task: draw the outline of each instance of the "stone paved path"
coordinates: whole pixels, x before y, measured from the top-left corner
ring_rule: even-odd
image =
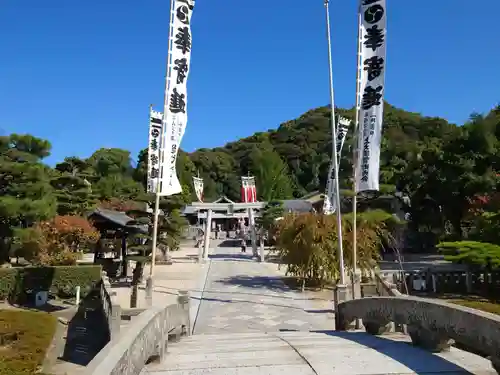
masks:
[[[161,363],[151,363],[143,369],[141,375],[230,375],[383,375],[438,374],[459,375],[472,374],[495,375],[488,360],[454,348],[448,353],[432,354],[407,344],[409,338],[401,335],[392,337],[375,337],[363,332],[335,332],[333,314],[325,310],[325,301],[315,300],[310,295],[290,290],[281,280],[281,276],[272,265],[254,262],[249,255],[242,255],[238,249],[218,247],[212,255],[203,292],[196,296],[200,301],[194,328],[194,336],[184,338],[178,343],[169,344],[167,358]]]
[[[291,290],[284,284],[280,275],[274,271],[273,266],[263,263],[259,263],[252,259],[250,254],[241,253],[239,248],[231,248],[219,247],[211,257],[207,279],[194,329],[194,334],[209,334],[235,332],[274,332],[282,330],[310,331],[315,330],[334,330],[334,318],[332,313],[324,310],[325,301],[316,300],[310,294]]]

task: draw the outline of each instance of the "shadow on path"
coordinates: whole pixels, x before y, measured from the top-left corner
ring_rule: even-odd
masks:
[[[86,366],[95,356],[109,341],[110,335],[102,309],[99,293],[99,291],[94,290],[82,300],[70,321],[67,328],[66,339],[62,356],[57,359],[82,366]]]
[[[248,261],[254,261],[253,256],[251,250],[249,252],[245,253],[235,253],[237,254],[232,253],[214,254],[208,256],[212,260],[220,260],[239,261],[243,260]]]
[[[221,240],[220,244],[217,246],[221,248],[228,247],[232,247],[232,248],[241,246],[241,240],[239,239],[224,239],[226,240]]]
[[[414,346],[406,342],[396,341],[382,337],[372,336],[362,332],[317,331],[311,331],[317,333],[322,333],[328,335],[345,339],[374,350],[402,364],[418,374],[447,372],[465,374],[473,374],[468,370],[429,352]]]
[[[314,314],[333,314],[334,312],[334,310],[332,309],[323,309],[319,310],[305,310],[306,312]]]
[[[235,286],[239,286],[251,289],[265,289],[276,292],[289,292],[293,290],[284,283],[282,276],[254,276],[240,275],[236,275],[227,278],[218,280],[217,282],[227,285]]]
[[[260,305],[277,307],[284,308],[293,309],[297,310],[304,311],[303,308],[295,306],[285,305],[277,303],[276,304],[272,303],[268,303],[260,301],[254,301],[234,299],[223,299],[219,298],[201,297],[202,298],[195,297],[191,297],[191,299],[195,299],[204,302],[204,301],[211,302],[234,303],[242,303]]]
[[[323,298],[312,297],[296,298],[298,297],[287,295],[271,295],[258,293],[229,291],[213,290],[212,291],[208,289],[202,290],[191,289],[189,292],[220,294],[239,295],[245,296],[264,297],[270,297],[274,299],[278,299],[291,300],[299,302],[304,301],[331,301]],[[174,295],[178,295],[178,288],[174,288],[162,286],[155,286],[155,293],[160,293]],[[333,312],[333,310],[306,310],[307,312],[312,313],[325,313]],[[145,286],[139,286],[139,290],[145,290]],[[200,299],[190,295],[190,296],[191,299]]]

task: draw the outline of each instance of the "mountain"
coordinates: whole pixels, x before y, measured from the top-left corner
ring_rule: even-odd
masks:
[[[481,227],[471,223],[485,213],[500,213],[500,154],[500,105],[485,114],[472,114],[470,120],[460,126],[448,123],[445,119],[408,112],[385,103],[381,158],[381,193],[400,191],[411,199],[409,224],[418,231],[440,234],[453,233],[454,238],[467,238],[471,227]],[[50,168],[42,162],[51,153],[50,141],[30,135],[12,134],[0,137],[0,233],[5,238],[11,238],[15,228],[25,228],[36,222],[50,218],[57,214],[81,214],[104,202],[122,207],[130,202],[152,201],[152,197],[145,194],[148,154],[146,149],[140,152],[137,164],[133,166],[131,152],[121,149],[100,148],[86,159],[69,156],[54,168]],[[256,176],[257,192],[261,201],[300,197],[312,191],[324,191],[331,151],[331,131],[329,107],[320,107],[307,112],[298,118],[281,124],[276,130],[256,133],[249,137],[212,149],[200,149],[192,153],[179,152],[177,160],[177,172],[183,187],[183,193],[161,201],[167,211],[195,200],[191,178],[199,173],[205,181],[205,201],[215,200],[223,195],[237,202],[240,198],[241,176],[249,174]],[[353,129],[349,130],[340,161],[340,186],[346,190],[351,190]],[[355,110],[337,108],[336,113],[353,120]],[[373,194],[365,194],[370,209],[374,207]],[[344,190],[345,201],[353,194]]]
[[[261,149],[270,147],[285,163],[293,187],[292,196],[298,197],[315,190],[324,191],[331,157],[332,142],[329,107],[319,107],[305,113],[298,118],[281,124],[276,130],[256,133],[249,137],[212,149],[200,149],[190,154],[184,155],[180,158],[180,170],[189,172],[183,177],[188,177],[189,173],[199,171],[205,182],[205,196],[207,200],[214,199],[221,195],[226,195],[231,199],[238,200],[240,195],[240,175],[259,175],[259,170],[266,166],[252,164],[252,155]],[[381,156],[381,183],[384,189],[393,190],[404,173],[408,160],[429,145],[442,143],[447,138],[455,136],[459,130],[458,126],[448,123],[445,119],[434,117],[426,117],[416,113],[408,112],[385,103],[384,114],[383,142]],[[340,162],[340,186],[345,189],[351,189],[353,128],[354,120],[354,108],[348,109],[337,108],[335,113],[353,120],[347,136]],[[186,179],[183,183],[190,184],[190,180]]]

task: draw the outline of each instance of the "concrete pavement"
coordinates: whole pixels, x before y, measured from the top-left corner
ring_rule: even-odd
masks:
[[[162,375],[199,375],[203,374],[220,375],[232,374],[241,375],[265,375],[292,374],[303,375],[356,374],[371,375],[394,374],[495,374],[488,360],[453,348],[449,353],[433,354],[408,345],[408,336],[394,335],[389,338],[374,337],[364,332],[335,332],[333,314],[323,307],[331,302],[319,299],[310,293],[302,293],[290,289],[282,282],[282,273],[277,271],[274,265],[253,261],[250,255],[242,254],[239,249],[219,247],[215,249],[207,266],[205,286],[197,299],[201,299],[194,324],[194,336],[183,338],[180,342],[169,344],[166,360],[159,364],[149,364],[141,374]]]
[[[179,290],[187,290],[192,297],[190,306],[191,322],[195,319],[200,301],[200,297],[204,286],[209,264],[201,264],[197,263],[198,255],[198,248],[192,247],[183,247],[179,250],[171,253],[172,261],[172,265],[155,265],[155,273],[153,293],[153,306],[164,306],[176,303]],[[127,285],[122,287],[113,285],[112,290],[116,292],[117,298],[122,308],[126,308],[130,307],[131,287]],[[145,281],[139,287],[137,302],[137,308],[147,308],[145,288]],[[149,264],[144,269],[144,281],[150,272]]]
[[[239,248],[227,248],[219,247],[211,257],[206,284],[203,293],[200,307],[194,328],[194,334],[261,331],[259,332],[277,331],[286,329],[304,331],[327,329],[333,329],[334,319],[333,314],[325,311],[325,301],[317,301],[307,292],[303,293],[292,290],[282,281],[282,276],[277,272],[273,272],[272,265],[257,262],[247,253],[241,253]]]
[[[200,375],[204,374],[219,375],[346,375],[423,374],[432,375],[443,373],[450,375],[481,374],[496,374],[489,362],[483,358],[453,348],[450,352],[438,355],[434,355],[410,345],[393,340],[372,336],[363,332],[328,332],[283,332],[200,335],[185,338],[178,343],[170,345],[167,360],[161,364],[150,364],[142,375]]]

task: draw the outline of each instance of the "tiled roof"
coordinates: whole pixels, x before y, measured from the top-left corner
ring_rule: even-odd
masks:
[[[285,211],[300,212],[311,212],[313,211],[313,207],[312,203],[305,200],[299,199],[295,199],[297,200],[285,200],[284,199],[283,204]]]
[[[147,225],[135,225],[133,224],[135,220],[131,217],[127,215],[123,212],[100,208],[98,208],[88,216],[96,215],[101,217],[122,227],[127,227],[140,232],[144,233],[148,233],[148,229]]]

